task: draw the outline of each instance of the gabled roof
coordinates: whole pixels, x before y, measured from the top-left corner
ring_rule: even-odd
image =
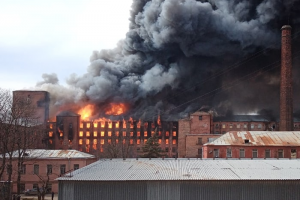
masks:
[[[53,159],[76,158],[86,158],[84,159],[91,158],[95,158],[95,156],[93,155],[82,152],[75,150],[55,150],[37,149],[28,149],[27,151],[26,149],[26,154],[24,155],[26,158],[43,159]],[[18,157],[18,151],[14,151],[13,154],[13,156],[14,158]]]
[[[203,160],[199,159],[146,159],[125,159],[115,159],[111,160],[100,160],[57,179],[57,180],[76,181],[138,181],[171,180],[300,180],[300,160],[270,160],[266,159],[254,160],[217,160],[207,159]]]
[[[245,145],[250,146],[248,145],[259,146],[300,146],[300,132],[298,131],[239,131],[230,131],[213,141],[209,143],[204,144],[207,145]],[[248,140],[248,143],[245,143],[245,140]]]

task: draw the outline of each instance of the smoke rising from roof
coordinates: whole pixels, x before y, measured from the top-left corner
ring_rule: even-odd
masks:
[[[54,107],[61,109],[73,104],[79,106],[89,102],[95,104],[99,109],[96,114],[101,115],[101,110],[110,102],[124,102],[130,104],[130,111],[126,114],[130,116],[147,118],[155,116],[159,111],[166,114],[170,117],[181,117],[185,114],[199,108],[203,105],[209,105],[221,111],[232,109],[236,112],[245,112],[256,109],[277,109],[279,96],[279,69],[262,73],[260,69],[278,59],[280,44],[280,28],[286,22],[289,15],[293,28],[300,24],[299,15],[299,0],[282,1],[272,0],[179,0],[134,0],[132,4],[130,27],[125,40],[120,41],[115,49],[109,50],[94,51],[90,58],[91,63],[86,74],[80,75],[72,74],[67,81],[68,86],[60,86],[56,74],[43,74],[44,81],[38,83],[36,87],[50,91]],[[253,55],[264,48],[264,51],[256,59],[237,66],[234,70],[216,76],[220,71],[242,59]],[[232,81],[257,70],[251,79],[224,90]],[[175,112],[165,112],[173,108]]]

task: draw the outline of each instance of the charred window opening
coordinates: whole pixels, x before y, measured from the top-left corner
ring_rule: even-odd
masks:
[[[73,125],[71,122],[69,125],[68,138],[68,140],[73,140]]]
[[[249,139],[245,139],[244,141],[246,145],[247,144],[249,143]]]

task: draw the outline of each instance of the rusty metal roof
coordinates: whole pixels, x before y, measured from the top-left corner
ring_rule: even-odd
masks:
[[[26,149],[26,154],[24,156],[27,158],[43,159],[47,158],[52,159],[74,158],[95,158],[95,156],[93,155],[82,152],[75,150],[55,150],[37,149],[28,149],[27,151]],[[16,152],[13,152],[13,157],[18,157],[18,151],[14,151]]]
[[[285,159],[281,160],[267,159],[252,160],[222,159],[215,160],[209,159],[163,159],[141,159],[124,159],[101,160],[98,161],[89,165],[57,179],[57,180],[78,181],[127,181],[170,180],[300,180],[300,160],[298,159],[289,160]]]
[[[298,131],[230,131],[213,141],[209,143],[204,144],[207,145],[245,145],[250,146],[248,145],[259,146],[300,146],[300,132]],[[245,140],[249,140],[249,143],[245,143]]]

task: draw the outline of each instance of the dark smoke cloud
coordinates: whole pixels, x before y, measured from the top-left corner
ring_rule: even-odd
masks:
[[[38,83],[38,87],[48,90],[51,94],[54,104],[60,106],[71,104],[77,104],[93,103],[99,107],[98,115],[104,114],[100,111],[111,102],[125,102],[130,105],[130,111],[125,114],[129,116],[149,118],[154,117],[159,112],[169,119],[180,117],[199,108],[203,105],[208,105],[225,112],[230,109],[237,113],[263,109],[277,109],[279,94],[279,72],[278,68],[263,73],[260,69],[278,59],[280,44],[280,29],[289,19],[295,33],[298,29],[300,20],[299,5],[299,0],[282,1],[278,0],[182,0],[133,0],[130,21],[130,28],[125,40],[119,42],[115,49],[94,51],[90,59],[91,63],[84,75],[71,75],[67,81],[68,87],[60,86],[54,75],[43,75],[44,81]],[[223,70],[241,60],[253,55],[262,49],[266,49],[256,59],[239,65],[233,70],[217,75]],[[257,71],[253,78],[233,86],[229,89],[225,89],[232,81],[247,74]]]

